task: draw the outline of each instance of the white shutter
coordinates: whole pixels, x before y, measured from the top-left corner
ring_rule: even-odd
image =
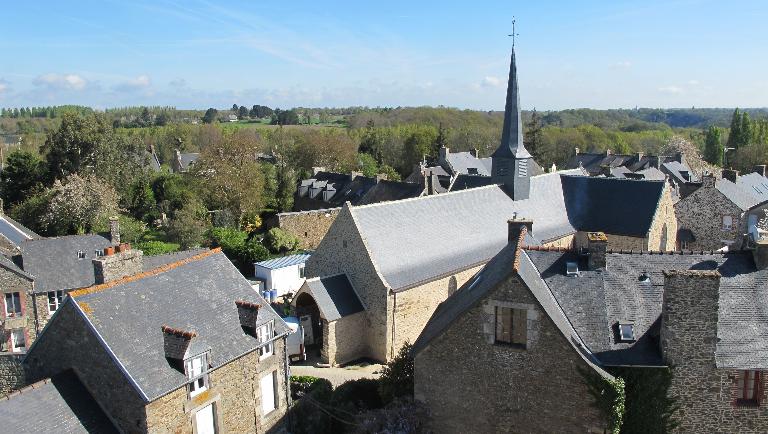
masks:
[[[275,401],[274,385],[273,374],[269,373],[260,380],[261,397],[262,405],[262,416],[267,414],[276,408]]]

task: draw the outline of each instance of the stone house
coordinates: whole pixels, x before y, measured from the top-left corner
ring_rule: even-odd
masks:
[[[268,225],[273,227],[277,227],[296,236],[300,243],[300,248],[305,249],[312,250],[316,249],[320,242],[322,240],[341,209],[342,208],[334,208],[330,209],[323,209],[295,212],[278,213]]]
[[[173,173],[187,173],[192,168],[199,158],[200,154],[198,153],[181,153],[177,148],[174,152],[173,157],[170,162],[170,167]]]
[[[585,232],[599,230],[606,233],[610,248],[642,250],[672,250],[677,229],[669,186],[666,182],[584,177],[579,170],[532,175],[527,169],[532,158],[523,145],[515,67],[513,56],[502,143],[492,157],[493,185],[442,194],[363,206],[345,205],[306,265],[305,272],[309,279],[344,275],[364,310],[361,315],[338,316],[339,306],[327,309],[329,305],[317,299],[338,300],[320,285],[314,288],[304,287],[292,302],[299,315],[311,315],[316,328],[314,335],[332,339],[318,343],[328,363],[342,363],[364,355],[379,360],[390,360],[404,342],[416,339],[436,307],[469,279],[506,245],[508,219],[516,214],[531,216],[539,222],[532,236],[536,245],[569,247],[585,245]],[[354,334],[342,337],[341,329]],[[356,327],[357,321],[363,321],[364,327]]]
[[[588,233],[586,250],[531,246],[530,229],[537,223],[523,219],[509,221],[509,244],[466,284],[437,308],[415,344],[415,396],[429,407],[437,432],[603,432],[607,422],[596,410],[586,388],[585,372],[610,379],[615,368],[646,370],[670,367],[673,376],[667,394],[676,400],[681,409],[674,415],[680,432],[765,432],[768,426],[764,373],[767,367],[768,344],[763,337],[768,330],[768,315],[762,307],[768,299],[765,279],[768,275],[768,241],[753,255],[748,252],[703,254],[615,252],[607,250],[607,239],[603,233]]]
[[[143,271],[143,265],[102,259],[104,282],[71,292],[28,352],[23,364],[31,381],[47,380],[55,383],[59,377],[68,375],[93,398],[85,404],[94,413],[103,412],[118,432],[177,432],[196,433],[223,432],[270,432],[278,429],[289,404],[287,360],[284,347],[289,328],[221,252],[216,249],[202,252],[148,271]],[[23,391],[0,405],[0,416],[8,413],[2,409],[29,394],[44,392]],[[45,411],[29,417],[39,420],[49,418]]]
[[[36,335],[35,322],[35,307],[33,303],[33,291],[34,281],[33,277],[26,273],[4,256],[0,255],[0,302],[1,306],[0,321],[0,335],[2,339],[0,346],[0,396],[4,395],[25,385],[25,378],[19,362]]]
[[[733,251],[745,247],[745,235],[753,232],[753,240],[757,233],[758,222],[766,216],[765,211],[768,207],[768,178],[758,173],[752,173],[735,178],[735,182],[728,178],[716,179],[711,175],[706,175],[702,178],[701,187],[685,198],[675,204],[675,213],[678,219],[678,228],[677,240],[678,248],[686,250],[716,250],[726,246]]]

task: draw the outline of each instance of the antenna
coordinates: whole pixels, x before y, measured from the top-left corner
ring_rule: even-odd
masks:
[[[519,35],[520,34],[516,33],[515,28],[516,20],[514,16],[513,15],[512,26],[512,34],[507,35],[511,37],[512,37],[512,46],[514,49],[515,45],[515,37]]]

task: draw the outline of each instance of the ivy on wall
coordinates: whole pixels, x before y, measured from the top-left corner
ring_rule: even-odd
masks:
[[[589,369],[580,369],[580,372],[590,394],[594,400],[593,404],[600,412],[608,424],[608,432],[615,434],[622,432],[622,428],[625,412],[625,384],[623,379],[617,376],[612,379],[603,377],[593,370]]]
[[[639,434],[664,433],[673,431],[677,424],[673,418],[679,407],[675,400],[669,397],[668,392],[672,378],[672,372],[671,368],[610,368],[610,374],[623,378],[625,383],[626,403],[626,411],[624,415],[624,422],[621,429],[621,434]]]

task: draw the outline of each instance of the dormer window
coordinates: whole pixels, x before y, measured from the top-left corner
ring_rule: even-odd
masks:
[[[622,342],[635,342],[634,328],[634,324],[627,322],[621,322],[618,324],[619,340]]]
[[[86,253],[82,250],[78,250],[77,253],[77,258],[80,259],[85,259],[86,257]]]
[[[274,321],[271,321],[257,328],[256,332],[256,336],[261,346],[258,349],[258,353],[261,360],[266,358],[272,355],[274,351],[273,343],[272,340],[274,336]]]
[[[570,261],[566,263],[566,275],[569,276],[579,276],[579,271],[577,262],[573,261]]]
[[[642,283],[650,283],[651,280],[649,275],[645,272],[644,272],[638,277],[638,281]]]
[[[200,355],[185,360],[185,371],[188,381],[188,390],[190,398],[196,396],[209,388],[208,364],[209,353],[206,352]]]
[[[94,251],[94,256],[98,258],[98,257],[102,257],[104,254],[103,250],[99,249],[98,249]]]

